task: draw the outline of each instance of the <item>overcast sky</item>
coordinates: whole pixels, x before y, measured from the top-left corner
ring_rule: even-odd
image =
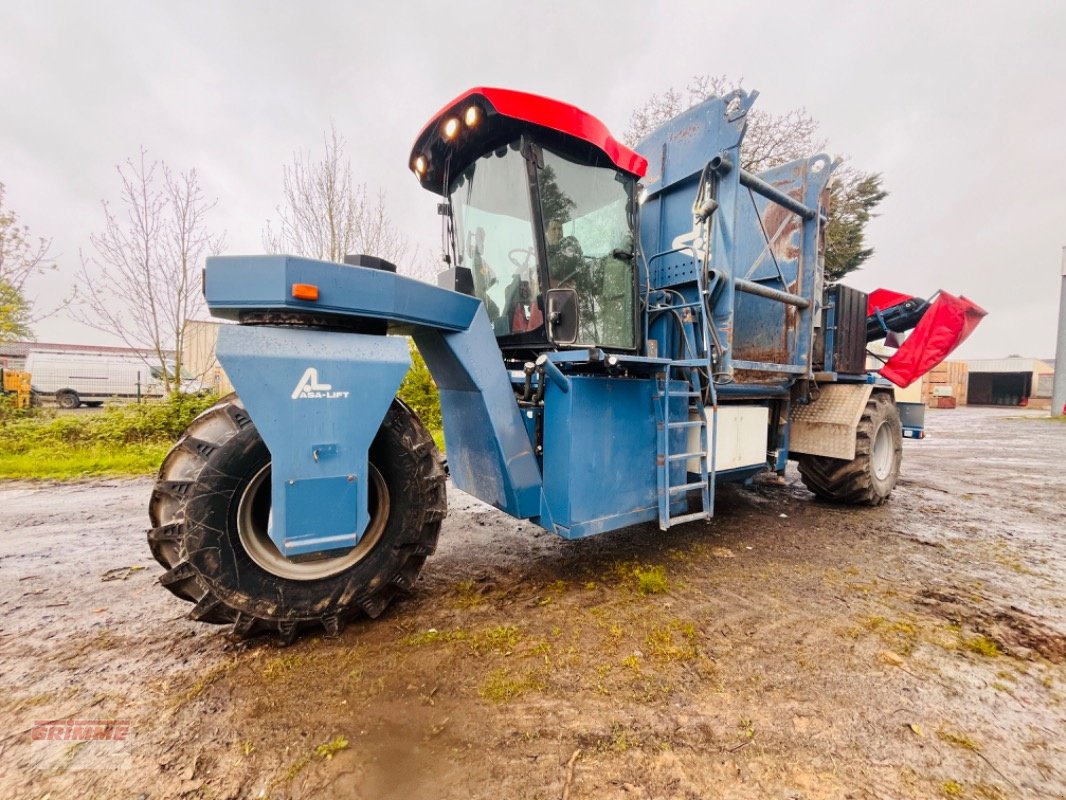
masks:
[[[36,234],[53,238],[60,269],[32,287],[40,307],[68,295],[79,252],[102,223],[100,200],[117,196],[115,165],[144,147],[176,169],[197,168],[207,194],[219,201],[209,221],[227,234],[228,253],[259,252],[262,228],[280,199],[281,169],[295,150],[317,150],[331,117],[344,137],[358,178],[385,191],[392,218],[426,251],[438,248],[439,224],[433,197],[419,189],[406,163],[413,138],[436,110],[468,87],[486,85],[520,89],[572,102],[602,119],[619,138],[634,107],[671,85],[682,87],[694,73],[727,74],[760,91],[759,105],[776,112],[803,105],[818,120],[834,154],[845,154],[861,170],[882,172],[888,195],[867,234],[876,256],[846,282],[864,290],[884,286],[925,296],[940,288],[970,297],[990,314],[959,352],[962,357],[1053,356],[1066,213],[1066,2],[772,3],[728,2],[490,3],[253,2],[47,2],[5,3],[0,33],[0,180],[8,186],[6,202]],[[59,315],[37,326],[44,341],[116,343]]]

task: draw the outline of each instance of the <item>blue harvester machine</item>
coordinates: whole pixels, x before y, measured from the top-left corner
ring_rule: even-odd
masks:
[[[717,484],[784,470],[788,459],[798,460],[802,480],[819,498],[875,505],[887,499],[899,475],[902,430],[890,385],[866,370],[867,300],[865,293],[824,283],[822,259],[831,162],[822,154],[753,176],[740,167],[740,150],[753,95],[740,91],[699,104],[651,134],[633,151],[616,142],[597,119],[569,105],[519,92],[482,88],[461,95],[433,118],[416,140],[410,166],[423,187],[441,196],[446,268],[437,287],[398,275],[391,263],[356,255],[340,264],[287,256],[209,258],[204,289],[213,315],[241,323],[221,329],[216,352],[237,391],[197,418],[163,463],[151,502],[150,547],[166,570],[160,582],[191,604],[193,619],[229,625],[237,636],[272,631],[288,642],[304,627],[321,626],[334,635],[354,613],[377,616],[395,595],[411,588],[426,557],[433,552],[446,509],[444,461],[422,423],[395,395],[409,365],[408,335],[422,354],[439,388],[450,474],[456,486],[505,512],[570,539],[654,521],[663,529],[712,517]]]

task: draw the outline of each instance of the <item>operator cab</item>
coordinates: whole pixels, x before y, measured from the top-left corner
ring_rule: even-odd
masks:
[[[538,96],[508,90],[481,88],[464,93],[438,113],[421,132],[412,151],[411,167],[423,187],[443,196],[442,212],[445,259],[452,265],[448,287],[475,295],[483,302],[502,350],[538,352],[548,348],[593,347],[634,352],[640,345],[637,321],[636,182],[646,172],[647,160],[615,141],[600,121],[572,106]]]

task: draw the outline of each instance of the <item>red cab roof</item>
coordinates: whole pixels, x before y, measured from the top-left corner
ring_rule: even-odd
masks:
[[[418,135],[411,154],[411,165],[413,170],[419,156],[425,159],[422,175],[415,171],[424,187],[439,192],[447,191],[441,184],[442,176],[437,162],[442,161],[447,151],[441,136],[442,125],[447,118],[460,117],[468,107],[476,104],[485,117],[498,116],[559,132],[580,139],[601,151],[615,167],[638,177],[643,177],[647,169],[647,160],[615,139],[600,120],[572,105],[548,98],[528,93],[500,88],[479,87],[468,90],[444,106],[427,124]]]

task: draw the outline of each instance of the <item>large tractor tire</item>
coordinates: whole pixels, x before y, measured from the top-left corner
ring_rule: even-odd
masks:
[[[848,460],[808,455],[801,456],[797,462],[803,484],[820,499],[838,503],[877,506],[885,502],[898,482],[902,458],[902,428],[898,411],[892,396],[884,392],[875,392],[870,397],[856,431],[856,454],[853,460]]]
[[[229,395],[197,417],[163,462],[150,502],[148,543],[157,561],[167,569],[159,582],[180,598],[195,604],[188,617],[195,620],[230,625],[234,635],[241,637],[276,631],[284,644],[290,643],[302,629],[320,627],[331,637],[338,634],[347,620],[361,612],[376,618],[396,595],[410,591],[426,557],[434,551],[446,508],[445,475],[438,449],[417,416],[398,400],[394,400],[369,451],[369,525],[356,547],[328,558],[296,561],[283,557],[266,534],[270,508],[270,454],[237,395]]]

